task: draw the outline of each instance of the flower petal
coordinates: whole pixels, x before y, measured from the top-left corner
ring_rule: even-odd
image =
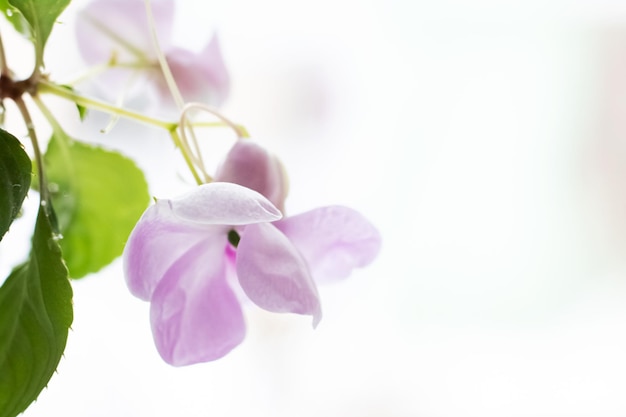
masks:
[[[114,55],[118,62],[124,62],[141,60],[145,62],[155,60],[155,54],[143,0],[97,0],[92,2],[80,12],[77,18],[76,29],[79,50],[85,61],[90,65],[103,64],[110,60]],[[169,47],[173,22],[174,4],[173,0],[158,0],[152,2],[152,9],[161,47],[166,51]]]
[[[191,192],[170,202],[173,212],[182,219],[206,225],[231,225],[235,226],[261,222],[271,222],[279,219],[283,216],[275,206],[259,193],[248,188],[236,184],[228,183],[214,182],[199,186]]]
[[[267,198],[282,211],[288,188],[287,177],[281,164],[277,158],[270,154],[263,148],[252,141],[247,139],[237,141],[230,150],[226,158],[217,171],[215,176],[216,180],[235,183],[255,190]]]
[[[380,250],[381,242],[381,237],[378,231],[364,216],[352,209],[340,206],[330,206],[316,209],[294,216],[289,217],[274,223],[277,228],[282,231],[305,258],[316,282],[326,282],[347,277],[355,267],[362,267],[372,262]]]
[[[310,275],[306,262],[285,236],[271,224],[265,223],[246,225],[237,248],[236,269],[240,284],[247,296],[260,307],[271,312],[287,312],[312,315],[314,328],[321,320],[321,309],[317,289]]]
[[[167,363],[179,366],[215,360],[227,354],[243,340],[245,333],[245,325],[241,308],[237,299],[226,281],[224,251],[226,246],[216,238],[197,244],[174,263],[167,272],[155,290],[151,302],[151,321],[154,340],[160,354]]]
[[[226,99],[230,90],[230,78],[221,53],[217,36],[215,36],[200,53],[194,53],[188,50],[180,48],[173,48],[167,52],[166,59],[182,95],[186,102],[196,101],[205,103],[218,108]],[[159,73],[158,87],[161,95],[169,99],[171,95],[163,77]]]
[[[132,294],[146,301],[150,299],[155,287],[174,262],[199,242],[207,238],[209,232],[204,228],[182,221],[172,213],[168,200],[160,200],[155,204],[149,207],[144,213],[131,233],[123,253],[124,270],[127,284]]]

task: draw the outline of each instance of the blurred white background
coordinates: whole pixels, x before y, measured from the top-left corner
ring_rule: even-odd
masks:
[[[323,0],[212,1],[178,0],[175,41],[199,50],[217,29],[235,87],[223,113],[246,126],[254,138],[280,156],[289,171],[292,189],[287,208],[292,213],[327,204],[345,204],[360,210],[383,232],[384,248],[375,263],[344,282],[320,289],[325,317],[314,332],[308,318],[274,315],[251,307],[246,311],[249,331],[244,343],[221,361],[176,369],[163,363],[152,344],[147,306],[126,291],[119,261],[100,273],[75,282],[75,322],[58,373],[25,416],[324,416],[395,417],[418,416],[626,416],[626,106],[626,3],[605,1]],[[176,195],[187,186],[175,177],[181,166],[171,146],[160,132],[123,122],[107,137],[97,133],[107,119],[94,117],[79,131],[83,138],[123,149],[148,171],[153,195]],[[60,78],[76,74],[82,64],[74,50],[73,15],[85,1],[74,0],[50,41],[49,71]],[[229,132],[210,133],[207,147],[215,161],[221,159]]]

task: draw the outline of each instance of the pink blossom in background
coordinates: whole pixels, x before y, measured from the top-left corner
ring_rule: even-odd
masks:
[[[87,64],[95,66],[113,62],[113,66],[98,78],[101,93],[113,101],[126,92],[130,99],[148,92],[156,97],[159,105],[165,104],[173,105],[173,100],[159,66],[148,23],[145,6],[143,0],[95,0],[88,4],[78,15],[76,26],[76,34],[80,53]],[[194,52],[172,45],[171,41],[175,7],[173,0],[156,0],[151,3],[160,46],[185,101],[199,101],[216,107],[221,105],[227,97],[230,89],[230,81],[216,34],[199,53]]]

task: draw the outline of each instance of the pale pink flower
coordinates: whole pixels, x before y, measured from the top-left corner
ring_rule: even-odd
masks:
[[[143,0],[95,0],[90,3],[78,14],[76,28],[79,50],[86,63],[90,65],[97,65],[113,62],[112,68],[98,78],[101,92],[110,99],[117,99],[122,92],[126,91],[130,99],[139,95],[145,97],[147,93],[155,95],[160,106],[164,103],[173,104],[173,100],[161,71],[151,36]],[[171,42],[174,13],[174,0],[153,0],[152,9],[160,45],[185,102],[198,101],[214,106],[222,105],[229,92],[230,81],[216,36],[198,53],[174,46]]]
[[[284,219],[275,205],[282,206],[286,191],[285,175],[278,160],[249,140],[240,140],[233,147],[216,175],[218,182],[203,185],[183,197],[170,200],[159,200],[145,212],[132,232],[124,252],[124,266],[128,286],[134,295],[151,303],[151,323],[157,349],[165,361],[176,366],[218,359],[240,343],[245,335],[245,325],[240,304],[232,285],[239,285],[247,297],[256,305],[271,312],[285,312],[311,315],[315,327],[321,318],[321,310],[316,283],[347,277],[354,267],[362,267],[371,262],[379,251],[381,239],[376,229],[359,213],[346,207],[328,206]],[[269,199],[256,191],[266,193]]]

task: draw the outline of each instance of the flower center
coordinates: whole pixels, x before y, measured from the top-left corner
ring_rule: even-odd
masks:
[[[234,230],[231,229],[228,233],[228,240],[231,244],[233,247],[237,248],[238,244],[239,244],[240,238],[239,234]]]

